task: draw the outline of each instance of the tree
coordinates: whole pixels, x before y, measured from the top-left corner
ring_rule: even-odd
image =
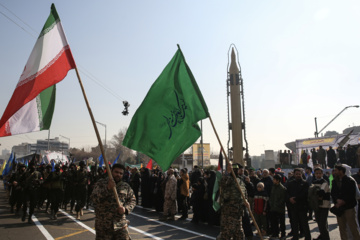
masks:
[[[134,164],[136,162],[136,158],[133,150],[130,149],[122,145],[122,142],[125,136],[127,129],[128,128],[122,128],[124,129],[120,129],[118,133],[114,135],[110,141],[110,144],[115,150],[114,154],[116,155],[114,159],[120,154],[120,156],[118,162],[120,163],[124,163],[126,162],[130,164]]]

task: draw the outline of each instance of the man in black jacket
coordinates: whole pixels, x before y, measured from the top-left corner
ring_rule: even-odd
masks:
[[[331,146],[330,146],[328,151],[327,152],[327,157],[328,165],[330,168],[334,168],[334,164],[335,165],[337,160],[336,158],[336,154],[334,150],[333,150]]]
[[[295,179],[289,182],[287,186],[288,192],[287,190],[288,198],[290,203],[289,205],[289,209],[291,212],[291,227],[293,235],[293,240],[299,240],[299,224],[302,226],[303,232],[306,240],[311,240],[311,237],[307,217],[308,205],[307,200],[309,185],[302,177],[302,169],[296,168],[294,172]]]
[[[347,229],[346,225],[348,225],[352,234],[353,239],[360,239],[360,234],[357,226],[355,214],[355,206],[357,205],[356,196],[356,182],[351,178],[345,175],[346,169],[343,165],[336,165],[334,171],[334,179],[332,182],[332,186],[331,195],[336,209],[343,209],[343,212],[341,216],[337,216],[337,221],[339,226],[340,234],[342,240],[351,239],[347,235]]]
[[[356,182],[357,184],[357,186],[360,190],[360,167],[358,171],[356,174],[352,175],[352,176]],[[359,224],[360,222],[360,211],[358,211],[357,213],[357,217]],[[358,205],[360,206],[360,200],[356,200],[358,201]]]

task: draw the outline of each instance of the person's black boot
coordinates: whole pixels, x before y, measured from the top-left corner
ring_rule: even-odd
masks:
[[[22,221],[25,222],[26,214],[25,212],[22,217]]]
[[[31,220],[31,216],[29,216],[28,219],[28,223],[31,224],[33,223],[32,218]]]

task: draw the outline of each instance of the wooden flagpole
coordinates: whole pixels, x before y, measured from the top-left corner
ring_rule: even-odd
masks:
[[[84,97],[93,125],[98,141],[102,155],[104,159],[105,164],[109,179],[109,181],[113,181],[113,179],[110,168],[108,162],[106,158],[104,149],[100,136],[98,129],[95,122],[95,118],[94,117],[87,98],[81,79],[78,70],[76,66],[75,68],[76,73],[82,92]],[[117,192],[116,187],[114,187],[113,190],[117,203],[119,207],[122,207],[122,205],[119,199]]]
[[[227,166],[231,164],[230,163],[226,153],[224,150],[224,149],[218,135],[212,120],[211,116],[209,114],[209,118],[214,131],[220,145],[222,151],[224,155],[226,160]],[[263,237],[261,232],[258,226],[251,210],[249,204],[245,204],[245,205],[247,208],[255,226],[258,232],[261,239],[262,240],[263,240]],[[231,173],[233,177],[235,180],[237,187],[241,194],[242,198],[246,201],[247,201],[244,194],[241,189],[240,185],[238,181],[236,181],[236,176],[232,168],[231,169]]]

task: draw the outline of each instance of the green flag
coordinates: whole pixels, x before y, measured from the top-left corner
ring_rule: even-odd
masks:
[[[175,159],[195,142],[200,137],[201,132],[197,122],[210,116],[207,107],[203,97],[179,47],[173,58],[165,68],[161,74],[151,87],[142,103],[135,113],[123,141],[123,145],[129,148],[143,153],[153,159],[163,170],[167,170]]]

